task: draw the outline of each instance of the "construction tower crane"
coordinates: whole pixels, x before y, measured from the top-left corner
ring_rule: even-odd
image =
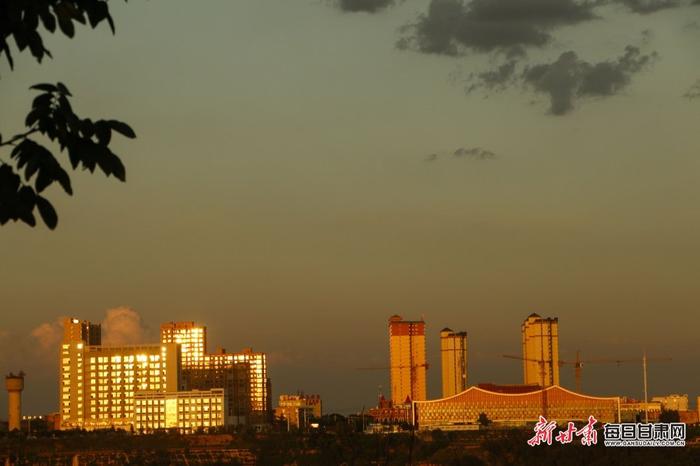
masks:
[[[576,391],[580,393],[581,391],[582,369],[584,364],[611,364],[636,363],[643,362],[645,393],[646,395],[646,362],[651,361],[657,362],[662,361],[670,361],[672,358],[647,358],[645,353],[642,359],[637,358],[627,359],[601,358],[597,359],[583,360],[580,357],[580,351],[577,351],[575,361],[558,360],[559,366],[570,365],[574,367],[575,373],[575,379]],[[539,363],[541,373],[544,373],[544,366],[548,361],[537,359],[524,358],[519,356],[509,355],[503,355],[501,357]]]

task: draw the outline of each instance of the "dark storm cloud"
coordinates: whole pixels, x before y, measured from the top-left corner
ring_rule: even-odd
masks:
[[[466,88],[466,93],[470,93],[480,88],[490,91],[501,91],[516,83],[517,79],[515,71],[516,71],[517,60],[510,60],[495,69],[477,73],[472,73],[467,80],[469,84]]]
[[[453,153],[453,157],[464,157],[471,158],[479,160],[484,160],[491,159],[495,158],[495,154],[491,151],[483,149],[479,147],[465,148],[457,148]]]
[[[698,98],[700,98],[700,79],[698,79],[683,96],[683,97],[687,98],[691,100]]]
[[[338,0],[337,4],[340,9],[347,12],[363,12],[374,13],[387,8],[395,3],[395,0]]]
[[[638,14],[649,14],[666,9],[675,8],[681,6],[680,2],[676,0],[619,0],[617,1],[625,6],[631,11]]]
[[[579,59],[576,53],[572,51],[564,52],[555,62],[527,67],[522,74],[522,79],[525,85],[530,87],[537,92],[549,95],[550,101],[550,112],[555,115],[562,115],[572,111],[576,98],[595,97],[607,97],[617,94],[630,83],[632,75],[640,71],[656,57],[656,53],[646,54],[641,54],[639,47],[627,46],[623,55],[615,60],[592,63]]]
[[[477,160],[488,160],[496,158],[496,154],[489,150],[484,149],[480,147],[460,147],[450,153],[433,153],[427,156],[425,160],[430,162],[435,161],[444,156],[449,155],[455,158],[465,158]]]
[[[480,89],[497,92],[502,91],[510,87],[521,86],[549,96],[550,100],[550,114],[563,115],[573,110],[576,99],[590,97],[607,97],[617,94],[630,84],[633,75],[640,71],[657,57],[656,53],[643,54],[638,47],[630,45],[625,48],[625,53],[617,59],[591,63],[579,58],[575,51],[563,52],[554,62],[525,66],[522,71],[518,71],[518,60],[509,60],[495,69],[469,75],[465,89],[468,94]]]
[[[542,46],[551,41],[550,31],[555,28],[591,20],[596,18],[592,11],[595,5],[591,2],[579,2],[572,0],[473,0],[465,4],[463,0],[431,0],[427,13],[420,16],[415,24],[408,25],[403,28],[404,36],[398,41],[397,46],[402,49],[411,48],[426,53],[450,55],[458,55],[468,50],[480,52],[503,51],[507,53],[517,52],[522,54],[524,47]]]

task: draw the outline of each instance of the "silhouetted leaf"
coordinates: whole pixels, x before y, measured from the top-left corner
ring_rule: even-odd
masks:
[[[112,155],[112,171],[115,177],[119,179],[120,181],[124,182],[126,181],[125,168],[120,159],[116,155]]]
[[[26,223],[31,226],[35,226],[36,222],[32,212],[36,203],[36,195],[32,189],[28,186],[24,186],[19,189],[17,196],[17,203],[16,210],[17,217]]]
[[[48,7],[40,11],[40,15],[42,22],[44,26],[48,31],[53,33],[56,28],[56,21],[54,16],[48,11]]]
[[[110,143],[112,130],[107,122],[101,120],[94,123],[95,134],[98,140],[101,145],[106,146]]]
[[[69,17],[59,16],[58,19],[58,23],[61,30],[64,34],[70,38],[74,37],[74,27],[72,21]]]
[[[109,120],[108,122],[112,129],[126,137],[131,138],[135,138],[136,136],[132,128],[125,123],[115,120]]]
[[[115,34],[115,25],[111,15],[108,14],[106,18],[113,34]]]
[[[65,85],[63,83],[59,82],[57,84],[58,91],[62,94],[67,96],[71,96],[72,95]]]
[[[58,89],[53,84],[45,83],[39,83],[41,84],[36,84],[30,87],[29,89],[42,90],[40,91],[50,92],[54,92]]]
[[[51,105],[53,97],[51,93],[45,93],[41,94],[34,99],[32,105],[33,108],[37,108],[47,110]]]
[[[42,218],[47,226],[49,228],[53,230],[56,226],[58,221],[57,214],[51,203],[47,200],[41,196],[36,196],[36,205]]]
[[[58,170],[55,175],[56,180],[57,180],[67,194],[72,195],[73,193],[70,178],[67,173],[64,169],[58,166]]]
[[[54,181],[46,171],[42,170],[37,176],[35,185],[37,192],[41,192]]]
[[[14,69],[14,63],[12,55],[9,47],[5,41],[3,41],[2,46],[0,49],[1,52],[3,49],[7,58],[10,69]]]
[[[40,112],[36,110],[31,110],[27,115],[25,121],[25,126],[30,127],[38,120],[40,116]]]

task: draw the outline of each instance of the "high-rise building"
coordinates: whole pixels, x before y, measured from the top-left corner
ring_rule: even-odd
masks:
[[[172,342],[181,344],[182,376],[184,387],[189,390],[207,390],[224,387],[227,399],[227,414],[229,422],[233,424],[257,424],[269,422],[271,414],[269,382],[267,374],[267,358],[265,353],[254,352],[249,347],[238,353],[229,353],[220,348],[214,353],[207,353],[206,327],[197,325],[193,322],[171,322],[161,325],[161,342],[165,343]]]
[[[416,321],[405,321],[400,315],[393,315],[389,320],[390,360],[391,389],[392,399],[395,404],[399,404],[409,401],[426,400],[426,372],[427,368],[425,342],[425,324],[424,320]]]
[[[440,333],[441,360],[442,378],[442,394],[443,398],[455,395],[467,389],[468,362],[467,341],[467,332],[453,332],[450,328],[445,328]]]
[[[270,394],[270,381],[267,375],[267,357],[265,353],[255,352],[250,348],[245,348],[241,352],[229,353],[219,348],[217,352],[206,356],[204,369],[209,370],[223,370],[238,367],[245,367],[247,371],[247,377],[248,385],[246,394],[249,401],[249,423],[256,424],[268,423],[272,414]]]
[[[558,325],[558,318],[543,318],[534,312],[522,323],[522,345],[524,380],[524,384],[538,384],[543,387],[559,385]]]
[[[249,364],[232,362],[221,366],[187,369],[182,370],[183,387],[187,390],[201,390],[224,389],[226,400],[226,425],[244,425],[249,423],[251,415],[250,374],[250,368]]]
[[[175,343],[147,345],[113,346],[88,345],[89,341],[99,341],[99,327],[76,319],[65,319],[64,336],[61,346],[59,370],[59,397],[62,429],[79,428],[90,429],[114,427],[128,429],[134,424],[134,395],[140,391],[163,392],[177,391],[179,387],[180,363],[179,347]],[[75,330],[80,328],[85,329],[97,328],[96,333],[88,334]]]

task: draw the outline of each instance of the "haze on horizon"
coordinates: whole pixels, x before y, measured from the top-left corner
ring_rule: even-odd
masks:
[[[521,19],[544,43],[523,42],[526,55],[510,54],[481,37],[450,36],[429,10],[460,4],[457,0],[385,2],[375,12],[351,12],[354,1],[211,1],[204,6],[185,1],[109,2],[118,31],[79,29],[74,40],[56,36],[47,41],[54,58],[38,66],[27,54],[17,55],[14,72],[0,62],[0,134],[18,132],[33,96],[27,89],[33,83],[63,81],[75,95],[74,106],[82,113],[121,119],[136,129],[137,140],[115,142],[127,170],[127,183],[75,173],[73,198],[49,188],[60,219],[55,232],[14,223],[0,228],[0,370],[28,372],[24,411],[37,414],[57,409],[57,348],[41,345],[41,334],[50,338],[60,315],[103,321],[109,309],[132,308],[142,340],[156,341],[160,322],[191,319],[208,326],[210,351],[220,345],[231,351],[249,347],[269,353],[273,395],[301,390],[322,395],[326,412],[357,412],[374,404],[379,390],[389,394],[388,371],[356,371],[356,367],[388,366],[387,318],[393,314],[427,321],[429,396],[439,395],[438,331],[445,326],[469,332],[469,382],[521,383],[522,365],[499,355],[520,353],[520,323],[532,312],[559,318],[561,358],[630,358],[648,354],[674,360],[649,366],[650,396],[673,393],[700,395],[698,324],[700,260],[699,99],[690,98],[691,87],[700,77],[700,6],[688,4],[642,14],[615,0],[590,12],[576,7],[558,24]],[[641,366],[585,366],[582,383],[586,393],[641,396]],[[580,73],[578,88],[562,87],[560,71]],[[480,12],[465,6],[457,18],[479,24]],[[595,80],[596,63],[610,63],[608,81]],[[573,369],[563,367],[562,385],[573,388]]]

